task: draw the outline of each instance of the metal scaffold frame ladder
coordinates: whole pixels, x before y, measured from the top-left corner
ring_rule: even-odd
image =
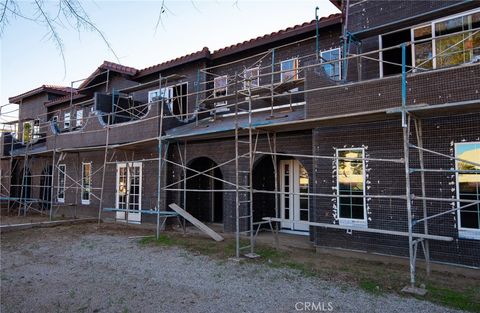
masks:
[[[235,257],[239,259],[243,250],[250,251],[244,255],[249,258],[260,257],[254,251],[255,239],[254,235],[253,206],[253,166],[255,158],[255,148],[258,137],[258,131],[256,134],[255,146],[253,142],[252,107],[252,94],[251,89],[252,83],[252,78],[242,77],[242,81],[245,81],[248,87],[247,91],[248,109],[248,125],[245,127],[240,126],[238,117],[239,113],[238,99],[239,95],[238,90],[238,79],[239,75],[236,72],[235,77],[235,156],[235,162],[236,174],[235,178],[236,198],[235,215],[236,213],[236,253]],[[241,235],[243,234],[247,235],[249,239],[249,244],[242,246]],[[245,164],[239,160],[247,158],[248,164],[248,169],[245,169]],[[247,136],[239,134],[244,127],[248,132]],[[245,146],[248,150],[248,153],[241,152]],[[240,174],[243,174],[241,178]]]

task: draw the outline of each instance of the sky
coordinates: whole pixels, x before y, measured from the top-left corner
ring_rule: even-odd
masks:
[[[215,1],[187,0],[165,0],[166,10],[162,17],[162,24],[155,28],[162,1],[97,1],[81,1],[86,12],[108,39],[118,59],[114,55],[96,33],[87,31],[78,32],[68,25],[56,25],[64,46],[65,68],[58,48],[48,36],[46,26],[24,19],[10,17],[9,22],[0,38],[0,100],[2,105],[7,104],[10,97],[46,84],[70,86],[71,82],[88,77],[105,59],[140,69],[200,50],[207,46],[211,51],[311,20],[315,19],[315,7],[319,6],[319,17],[326,16],[339,11],[327,0],[267,1],[231,0]],[[17,2],[24,15],[34,15],[32,1],[22,0]],[[47,14],[56,15],[58,0],[46,1]],[[5,106],[0,121],[13,118],[6,113],[12,109]]]

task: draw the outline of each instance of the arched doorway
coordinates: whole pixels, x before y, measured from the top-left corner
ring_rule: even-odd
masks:
[[[223,182],[217,179],[223,179],[223,176],[219,168],[211,169],[217,165],[214,161],[206,157],[201,157],[195,159],[189,163],[188,167],[194,170],[187,170],[187,182],[186,180],[187,193],[186,210],[191,214],[202,222],[223,223],[223,192],[214,191],[223,189]],[[206,175],[200,174],[194,171],[205,172]]]
[[[43,210],[47,210],[50,209],[51,201],[51,197],[52,171],[52,167],[53,166],[49,165],[43,169],[40,180],[40,197],[41,201],[40,205]]]
[[[271,156],[263,156],[254,164],[253,171],[253,188],[256,190],[260,190],[275,191],[275,180],[273,160]],[[263,217],[275,217],[275,194],[271,193],[254,193],[253,198],[253,210],[254,222],[257,222],[261,221]]]

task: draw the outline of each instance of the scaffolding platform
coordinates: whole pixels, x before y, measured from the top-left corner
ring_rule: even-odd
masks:
[[[140,213],[147,214],[158,215],[161,217],[167,217],[165,218],[172,217],[177,217],[181,216],[177,213],[173,211],[169,211],[151,210],[132,210],[117,208],[103,208],[103,211],[110,212],[117,212],[136,213]]]

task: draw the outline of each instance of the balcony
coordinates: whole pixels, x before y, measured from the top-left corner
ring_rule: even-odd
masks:
[[[374,54],[378,55],[378,51],[370,54],[358,55],[348,58],[348,64],[344,70],[344,78],[340,81],[334,81],[328,78],[325,72],[323,63],[312,64],[306,71],[306,117],[314,119],[355,115],[383,114],[402,105],[402,74],[396,74],[385,77],[362,80],[362,73],[371,72],[373,68],[378,69],[379,60],[374,58]],[[463,103],[480,101],[480,62],[475,58],[470,58],[468,62],[453,65],[449,67],[428,69],[406,66],[406,105],[412,108],[459,104]],[[341,66],[346,64],[345,60],[338,60]]]

